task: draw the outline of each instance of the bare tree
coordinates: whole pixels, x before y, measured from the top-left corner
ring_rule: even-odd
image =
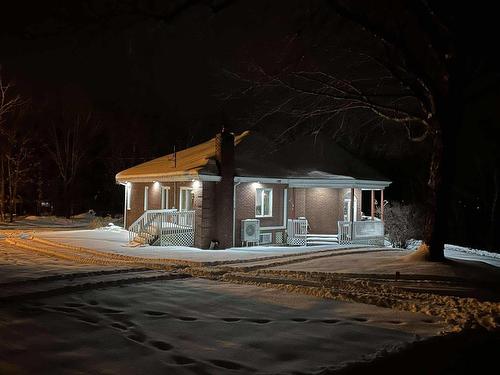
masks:
[[[0,135],[2,139],[0,143],[0,219],[3,220],[5,215],[5,206],[6,188],[5,184],[7,180],[6,171],[6,154],[8,147],[8,142],[6,142],[7,136],[6,124],[7,120],[7,116],[23,105],[24,102],[19,94],[13,93],[14,84],[10,82],[5,82],[2,76],[1,64],[0,67]]]
[[[62,191],[63,209],[65,216],[69,218],[72,214],[72,193],[73,185],[78,176],[82,166],[82,162],[88,157],[88,152],[90,143],[95,135],[99,124],[93,117],[92,113],[83,114],[77,114],[74,119],[68,122],[63,120],[58,126],[53,124],[51,128],[50,138],[46,147],[52,160],[57,168],[59,179],[60,177]]]
[[[14,111],[18,107],[22,104],[22,100],[20,95],[13,93],[14,84],[10,82],[4,82],[2,75],[2,70],[0,64],[0,131],[4,132],[3,131],[4,124],[6,115]]]
[[[8,189],[8,201],[9,221],[12,222],[17,212],[17,203],[19,196],[18,192],[20,187],[32,181],[32,172],[36,163],[33,159],[33,154],[32,139],[27,132],[20,132],[15,129],[10,131],[8,136],[9,146],[7,151],[5,154],[6,174]]]

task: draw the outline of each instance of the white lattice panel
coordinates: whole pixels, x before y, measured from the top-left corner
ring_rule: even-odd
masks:
[[[186,231],[186,232],[171,234],[163,234],[161,237],[160,246],[194,246],[194,231]]]

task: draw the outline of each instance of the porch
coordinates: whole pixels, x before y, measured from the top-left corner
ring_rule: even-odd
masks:
[[[157,246],[194,246],[195,234],[195,210],[178,211],[177,209],[161,209],[159,210],[146,210],[129,228],[129,243],[146,244]]]
[[[342,245],[351,244],[375,245],[384,246],[384,226],[383,222],[379,220],[347,221],[338,221],[338,230],[337,234],[315,234],[309,232],[309,224],[307,218],[301,218],[297,219],[288,219],[287,226],[287,245],[294,246],[312,246],[334,244],[338,244]]]
[[[351,187],[339,187],[304,184],[302,186],[290,185],[289,216],[286,225],[286,244],[294,246],[307,246],[335,244],[341,245],[346,244],[383,245],[384,241],[383,205],[384,197],[384,189],[377,189],[373,186],[364,185],[355,188]],[[378,201],[382,203],[377,213],[376,209]],[[368,211],[368,215],[364,214]]]

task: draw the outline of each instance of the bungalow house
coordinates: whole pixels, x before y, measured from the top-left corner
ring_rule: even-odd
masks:
[[[345,243],[359,241],[375,243],[383,239],[383,211],[380,220],[374,216],[375,195],[383,202],[383,191],[390,183],[335,144],[305,136],[275,151],[275,144],[260,134],[247,131],[237,135],[223,130],[216,137],[198,145],[126,169],[116,174],[116,182],[125,186],[124,203],[124,227],[129,230],[131,240],[147,242],[152,245],[178,245],[208,248],[216,244],[221,248],[259,243],[266,244],[300,245],[335,242]],[[362,206],[362,194],[370,205],[367,212]]]

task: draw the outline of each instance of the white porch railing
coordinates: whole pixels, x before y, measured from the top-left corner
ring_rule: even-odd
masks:
[[[129,241],[147,243],[151,245],[168,246],[194,246],[195,220],[195,211],[180,211],[163,209],[165,210],[146,210],[129,228]]]
[[[348,221],[338,221],[338,238],[339,244],[348,244],[353,243],[373,245],[384,245],[384,225],[382,221],[374,220],[376,221],[369,220],[364,221],[356,221],[352,222]]]
[[[307,246],[307,238],[308,224],[307,219],[303,218],[298,219],[288,219],[287,224],[287,244],[294,246]]]

